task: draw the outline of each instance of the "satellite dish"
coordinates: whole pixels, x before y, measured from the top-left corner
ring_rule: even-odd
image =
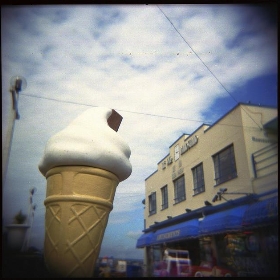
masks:
[[[10,80],[10,82],[11,88],[17,92],[24,90],[27,86],[27,82],[25,78],[21,76],[13,76]]]

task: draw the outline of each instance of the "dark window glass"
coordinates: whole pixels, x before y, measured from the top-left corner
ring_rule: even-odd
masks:
[[[175,180],[174,183],[174,202],[175,204],[180,202],[184,200],[186,200],[185,185],[185,181],[184,176],[181,176],[181,177]]]
[[[234,149],[233,144],[225,149],[213,156],[215,172],[215,176],[216,184],[217,185],[230,180],[237,177],[236,163],[235,162]]]
[[[154,192],[150,195],[149,196],[149,215],[155,214],[156,212],[156,192]]]
[[[203,165],[202,163],[192,169],[193,177],[194,190],[194,194],[197,194],[205,191],[204,174],[203,169]]]
[[[161,188],[162,200],[162,210],[168,208],[168,192],[167,185]]]

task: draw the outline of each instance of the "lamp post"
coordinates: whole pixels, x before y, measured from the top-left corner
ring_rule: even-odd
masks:
[[[22,249],[23,253],[24,252],[29,249],[29,245],[31,234],[34,218],[34,214],[37,207],[37,205],[35,204],[33,204],[33,196],[37,189],[35,188],[37,187],[32,187],[34,188],[30,189],[29,206],[29,210],[27,219],[27,223],[30,227],[28,233],[25,237],[24,243]]]
[[[19,120],[20,116],[18,110],[18,106],[19,92],[25,89],[27,85],[26,79],[24,77],[20,76],[13,76],[10,81],[10,91],[12,98],[12,110],[9,111],[9,114],[7,126],[7,131],[5,141],[3,144],[2,153],[2,182],[4,186],[6,175],[8,165],[12,139],[13,135],[15,120]]]

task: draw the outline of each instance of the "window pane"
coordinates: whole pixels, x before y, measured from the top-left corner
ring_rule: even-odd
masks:
[[[203,168],[202,162],[201,164],[200,164],[192,169],[193,175],[194,193],[195,194],[197,194],[201,192],[205,191],[204,177]]]
[[[214,159],[215,175],[216,184],[219,184],[232,179],[236,177],[237,176],[235,160],[233,145],[231,145],[231,146],[222,151],[214,156],[213,159]]]
[[[181,177],[174,181],[174,200],[175,204],[182,201],[186,199],[185,192],[185,183],[184,176]]]
[[[162,198],[162,209],[164,209],[168,208],[168,197],[167,186],[165,186],[161,188]]]
[[[156,192],[152,193],[149,197],[149,214],[151,215],[156,213]]]

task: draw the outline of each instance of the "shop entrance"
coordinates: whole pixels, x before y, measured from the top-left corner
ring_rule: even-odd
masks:
[[[197,239],[191,239],[187,240],[184,240],[176,242],[168,243],[167,242],[166,246],[171,249],[181,250],[185,250],[189,251],[189,256],[191,260],[192,264],[197,265],[200,263],[200,251],[199,240]]]

